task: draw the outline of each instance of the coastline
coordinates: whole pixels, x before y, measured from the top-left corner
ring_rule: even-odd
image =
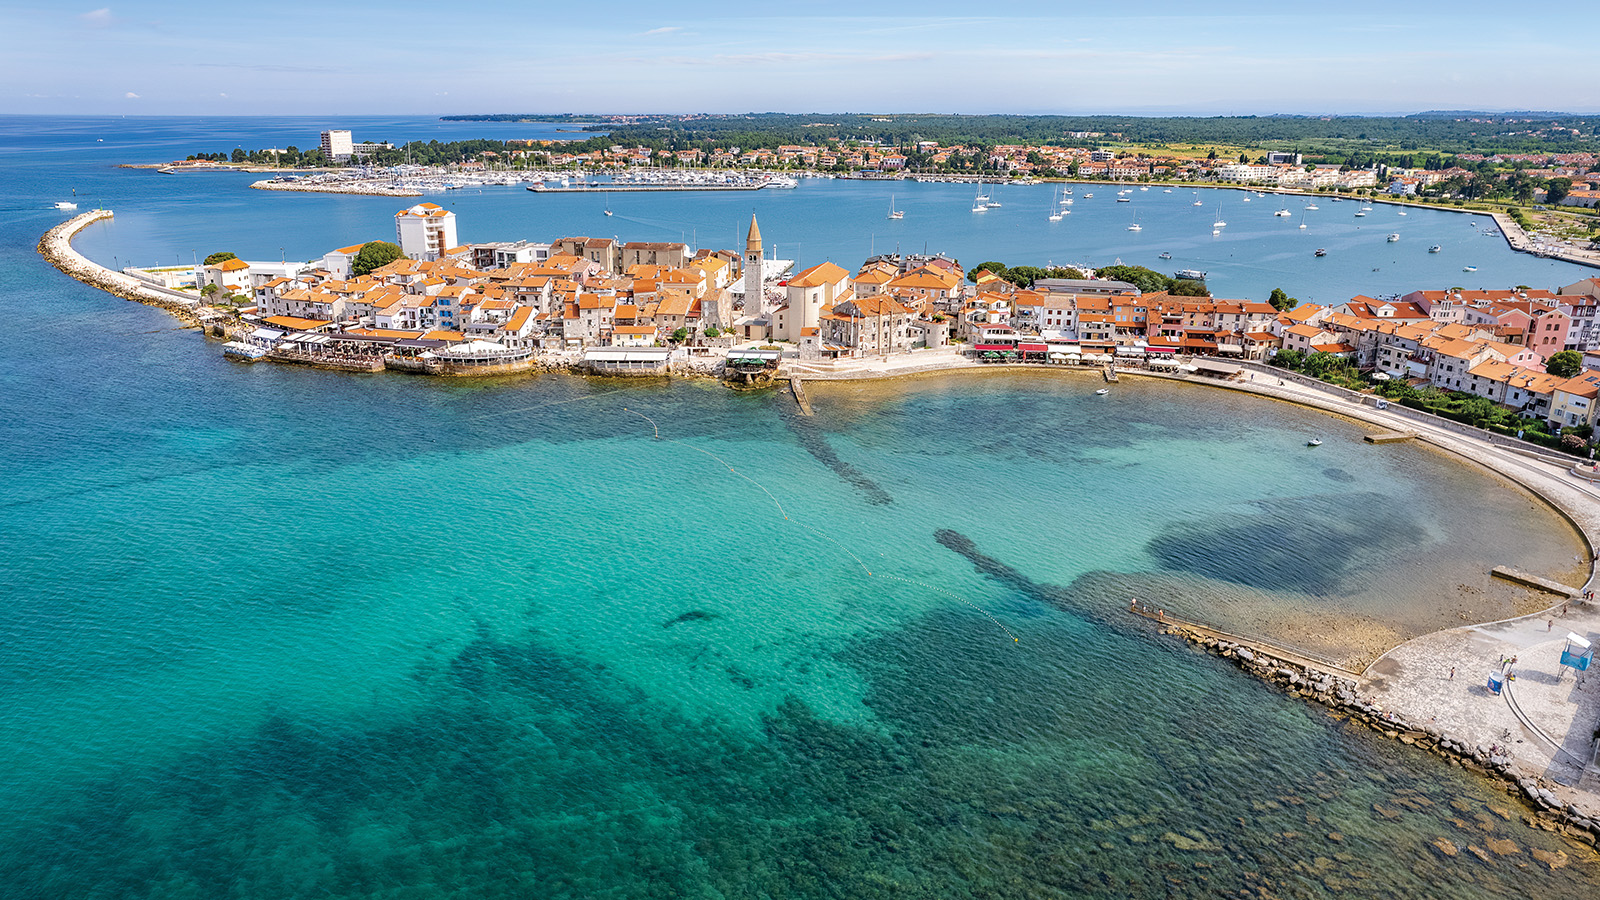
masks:
[[[1253,673],[1289,687],[1291,695],[1321,702],[1394,738],[1438,752],[1483,773],[1498,776],[1519,788],[1552,829],[1576,826],[1589,844],[1600,836],[1600,784],[1583,787],[1581,767],[1572,785],[1549,788],[1539,781],[1556,766],[1563,750],[1547,733],[1549,722],[1533,723],[1507,692],[1504,704],[1488,707],[1474,703],[1441,710],[1435,686],[1438,671],[1465,652],[1475,666],[1457,686],[1465,689],[1496,648],[1477,639],[1459,647],[1461,635],[1479,636],[1496,627],[1540,621],[1557,607],[1501,623],[1482,623],[1432,632],[1391,647],[1354,680],[1338,672],[1319,673],[1317,690],[1305,689],[1319,666],[1264,643],[1222,638],[1194,628],[1161,628],[1163,633],[1180,635],[1208,650],[1236,659]],[[1527,490],[1574,526],[1592,558],[1600,537],[1600,487],[1569,477],[1571,461],[1552,463],[1542,454],[1506,448],[1479,438],[1352,402],[1324,391],[1291,382],[1276,386],[1261,382],[1227,382],[1119,368],[1117,373],[1220,387],[1287,402],[1390,430],[1413,431],[1425,444],[1483,468]],[[92,210],[53,227],[39,240],[38,252],[64,274],[119,297],[166,310],[188,326],[223,328],[224,315],[158,295],[139,281],[93,263],[71,248],[71,238],[93,223],[112,218],[111,210]],[[975,362],[952,350],[922,351],[901,359],[853,361],[847,368],[795,365],[788,374],[816,381],[870,381],[959,372],[1074,372],[1104,378],[1100,369],[1018,364],[994,365]],[[1516,728],[1528,736],[1522,743],[1498,753],[1490,736]],[[1600,633],[1600,610],[1579,606],[1580,614],[1562,622],[1572,626],[1581,618]],[[578,371],[577,366],[530,366],[530,372]],[[1320,673],[1348,681],[1323,683]],[[1380,693],[1389,708],[1371,698]],[[1403,669],[1384,669],[1387,660]],[[711,375],[699,370],[676,374]]]

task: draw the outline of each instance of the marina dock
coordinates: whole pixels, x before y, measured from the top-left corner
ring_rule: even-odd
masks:
[[[754,191],[767,187],[768,183],[748,184],[634,184],[600,183],[562,187],[554,187],[541,183],[528,186],[527,190],[539,193],[601,193],[664,192],[725,191]]]

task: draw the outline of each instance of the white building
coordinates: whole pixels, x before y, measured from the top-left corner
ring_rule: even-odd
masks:
[[[443,257],[446,250],[457,246],[455,214],[432,203],[421,203],[396,213],[395,217],[397,242],[408,257],[429,262]]]
[[[321,149],[324,155],[331,160],[340,161],[348,160],[353,152],[352,133],[347,130],[330,130],[321,133]]]

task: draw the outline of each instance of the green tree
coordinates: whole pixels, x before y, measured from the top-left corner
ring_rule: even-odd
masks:
[[[365,275],[394,261],[405,257],[403,250],[393,243],[382,241],[373,241],[363,245],[351,262],[351,274],[358,276]]]
[[[715,338],[719,336],[721,332],[716,326],[708,326],[704,331],[705,336],[709,338]]]
[[[980,271],[991,271],[1003,275],[1007,268],[1004,263],[996,261],[986,261],[979,264],[967,272],[967,279],[973,283],[977,283]]]
[[[1168,292],[1174,296],[1208,297],[1212,295],[1203,282],[1191,279],[1174,279]]]
[[[227,251],[219,251],[210,254],[204,258],[203,265],[210,266],[228,260],[238,258],[235,253]]]
[[[1113,265],[1097,269],[1098,277],[1121,281],[1134,285],[1143,293],[1153,293],[1167,290],[1171,284],[1172,279],[1154,270],[1139,266]]]
[[[1291,370],[1300,370],[1306,356],[1300,351],[1291,349],[1285,349],[1277,352],[1271,359],[1272,365]]]
[[[236,148],[232,151],[231,158],[232,163],[242,163],[246,161],[247,157],[246,151],[241,148]]]
[[[1296,307],[1300,303],[1297,299],[1290,297],[1280,288],[1273,288],[1268,303],[1280,312],[1286,312]]]
[[[217,293],[221,290],[220,286],[212,282],[201,289],[201,294],[205,297],[209,298]]]
[[[1560,177],[1551,179],[1546,183],[1546,202],[1552,205],[1557,205],[1569,195],[1572,184],[1571,178]]]
[[[681,343],[687,340],[688,336],[688,329],[685,327],[680,327],[671,333],[670,338],[673,342]]]
[[[1546,369],[1547,373],[1557,377],[1570,378],[1582,372],[1582,353],[1576,350],[1562,350],[1549,357],[1546,362]]]

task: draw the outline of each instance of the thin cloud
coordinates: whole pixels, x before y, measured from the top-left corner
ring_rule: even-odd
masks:
[[[91,27],[100,28],[110,27],[118,21],[109,8],[102,8],[77,15],[78,20]]]
[[[682,31],[682,28],[678,26],[665,26],[648,30],[641,33],[641,36],[648,36],[669,34]]]
[[[140,95],[130,91],[124,94],[125,99],[139,99]]]

